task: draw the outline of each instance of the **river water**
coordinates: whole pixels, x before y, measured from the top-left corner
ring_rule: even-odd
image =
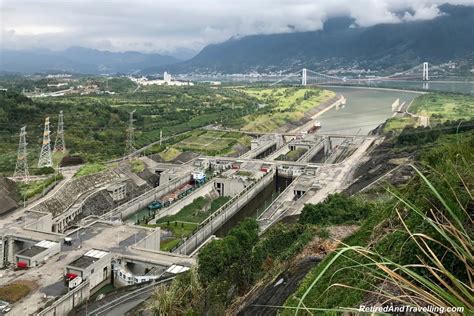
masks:
[[[346,98],[346,105],[338,108],[334,107],[317,118],[321,123],[321,133],[354,134],[366,134],[382,123],[393,114],[392,105],[398,98],[400,103],[405,102],[411,102],[418,94],[410,92],[378,90],[348,87],[340,87],[335,88],[331,87],[330,90],[342,95]]]
[[[345,96],[347,101],[345,107],[341,108],[334,108],[321,115],[317,120],[321,122],[322,127],[321,132],[344,134],[366,134],[393,115],[392,104],[399,97],[400,103],[405,102],[409,102],[419,94],[415,92],[396,90],[373,89],[376,88],[421,89],[426,88],[430,91],[438,91],[474,94],[474,82],[432,82],[410,81],[402,81],[398,82],[381,82],[369,87],[325,87]]]

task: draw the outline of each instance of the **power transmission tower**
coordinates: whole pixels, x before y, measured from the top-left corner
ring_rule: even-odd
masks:
[[[59,116],[58,127],[55,142],[54,148],[53,152],[60,152],[65,153],[66,149],[64,137],[64,117],[63,112],[61,109]]]
[[[26,131],[26,126],[25,126],[21,128],[20,133],[20,137],[18,149],[17,160],[14,175],[12,176],[23,179],[27,181],[29,180],[29,174],[27,158],[27,154]]]
[[[52,167],[52,162],[50,138],[50,131],[49,118],[48,116],[45,120],[45,126],[43,136],[43,141],[38,164],[38,168],[48,167]]]
[[[129,125],[127,129],[127,133],[126,150],[126,154],[129,155],[133,154],[134,153],[136,149],[135,148],[134,131],[135,129],[133,123],[134,122],[133,115],[135,112],[135,110],[129,113]]]

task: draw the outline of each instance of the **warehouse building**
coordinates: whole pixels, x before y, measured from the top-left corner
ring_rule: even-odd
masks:
[[[84,280],[89,280],[91,289],[104,282],[110,279],[111,271],[111,255],[109,252],[93,249],[88,251],[83,255],[75,260],[65,267],[65,277],[70,280],[79,276]]]
[[[60,243],[44,240],[38,243],[37,243],[30,247],[19,252],[15,255],[17,267],[20,268],[28,268],[35,267],[42,263],[46,261],[51,257],[59,253],[61,249]]]

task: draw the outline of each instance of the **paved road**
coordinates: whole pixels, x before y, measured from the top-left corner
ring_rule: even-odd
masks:
[[[93,307],[87,311],[87,316],[100,316],[111,315],[109,316],[123,315],[143,302],[149,298],[152,294],[157,285],[162,284],[166,284],[170,282],[174,279],[174,275],[173,277],[167,278],[135,290],[131,292],[123,293],[123,295],[116,297],[111,301],[106,301],[102,300],[96,303],[94,307]]]

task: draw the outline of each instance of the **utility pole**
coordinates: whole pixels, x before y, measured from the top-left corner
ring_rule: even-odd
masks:
[[[135,151],[136,150],[134,146],[134,128],[135,130],[133,123],[134,122],[133,115],[135,112],[135,110],[129,113],[129,125],[127,129],[127,135],[126,150],[126,154],[129,155],[133,154]]]
[[[161,147],[162,143],[162,131],[160,128],[160,139],[159,144]]]
[[[50,134],[50,127],[49,118],[48,116],[45,120],[45,126],[43,136],[43,141],[38,164],[38,168],[48,167],[52,167],[52,162]]]
[[[64,138],[64,119],[63,112],[61,109],[59,116],[58,126],[55,143],[53,152],[60,152],[64,153],[66,152],[66,148]]]
[[[18,149],[17,160],[15,169],[14,173],[14,177],[17,177],[23,179],[27,181],[29,180],[29,174],[27,158],[27,154],[26,131],[26,126],[25,126],[21,128],[20,133],[20,137]]]

